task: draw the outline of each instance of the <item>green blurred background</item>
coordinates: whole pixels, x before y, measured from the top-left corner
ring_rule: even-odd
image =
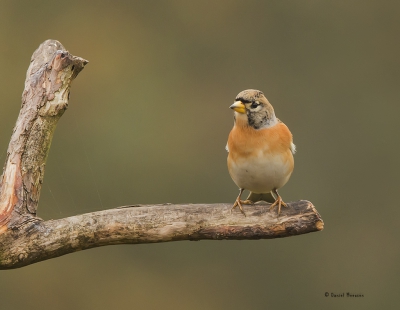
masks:
[[[400,253],[398,238],[398,185],[400,148],[398,143],[400,62],[400,3],[395,1],[36,1],[8,1],[0,0],[0,162],[4,161],[7,145],[20,108],[20,99],[31,54],[46,39],[57,39],[73,54],[88,59],[90,63],[73,84],[69,108],[60,121],[49,156],[38,215],[46,219],[58,218],[135,203],[196,203],[233,202],[238,190],[227,173],[225,143],[233,122],[229,106],[240,91],[249,88],[261,89],[273,105],[277,114],[291,129],[297,149],[294,175],[281,192],[286,201],[305,199],[312,201],[326,222],[322,232],[282,239],[255,241],[209,241],[103,247],[72,254],[15,270],[0,272],[0,309],[306,309],[383,309],[398,304]],[[326,298],[324,293],[363,293],[364,298]]]

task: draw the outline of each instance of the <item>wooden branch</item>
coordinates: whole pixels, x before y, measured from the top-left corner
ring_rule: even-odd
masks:
[[[58,121],[68,106],[69,92],[72,81],[88,62],[81,58],[70,55],[58,41],[52,40],[47,40],[39,46],[32,56],[30,65],[27,72],[24,91],[22,97],[22,106],[8,148],[6,162],[0,182],[0,231],[4,231],[8,226],[12,228],[36,217],[36,212],[38,204],[41,186],[43,180],[45,164],[50,147],[52,138]]]
[[[270,212],[267,205],[258,205],[246,206],[246,217],[239,211],[230,211],[232,204],[207,204],[172,205],[130,206],[85,214],[57,220],[43,221],[39,220],[31,223],[22,230],[8,231],[2,238],[1,253],[7,252],[7,256],[0,256],[0,269],[16,268],[77,251],[106,245],[148,243],[188,240],[226,240],[265,239],[285,237],[317,231],[323,229],[323,223],[319,215],[311,203],[305,200],[289,204],[289,208],[285,208],[278,218],[275,212]],[[15,246],[15,240],[18,240],[18,247]]]
[[[87,63],[84,59],[70,55],[58,41],[46,40],[34,53],[27,74],[20,113],[10,141],[6,161],[0,181],[0,269],[9,269],[16,268],[81,250],[108,245],[130,243],[145,243],[207,239],[218,240],[269,239],[303,234],[323,229],[323,221],[311,202],[300,201],[288,204],[290,208],[284,208],[278,218],[275,212],[270,212],[267,204],[245,205],[247,218],[236,210],[230,211],[232,204],[218,204],[130,206],[85,214],[57,220],[44,221],[36,216],[44,169],[52,138],[58,120],[67,108],[71,83]]]

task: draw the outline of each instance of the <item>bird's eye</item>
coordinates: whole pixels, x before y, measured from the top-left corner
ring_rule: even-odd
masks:
[[[256,101],[251,104],[251,108],[254,109],[259,105],[259,102]]]

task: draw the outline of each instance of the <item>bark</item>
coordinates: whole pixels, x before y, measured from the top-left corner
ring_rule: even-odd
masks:
[[[27,73],[22,99],[22,106],[8,148],[6,161],[0,181],[0,232],[8,228],[13,228],[35,219],[44,172],[45,163],[47,158],[55,128],[59,119],[67,108],[71,83],[78,74],[88,62],[81,58],[70,55],[58,41],[47,40],[34,52]]]
[[[75,216],[58,220],[44,221],[36,216],[45,165],[55,128],[59,119],[67,108],[71,83],[88,62],[82,58],[71,55],[57,40],[47,40],[34,52],[27,74],[20,113],[9,144],[6,161],[0,181],[0,269],[16,268],[77,251],[100,246],[131,243],[147,243],[186,240],[201,240],[208,239],[217,240],[268,239],[302,234],[323,229],[323,221],[311,202],[301,201],[288,204],[290,208],[284,208],[279,218],[274,211],[270,212],[267,205],[245,205],[246,217],[236,210],[230,212],[231,204],[210,204],[129,206]]]

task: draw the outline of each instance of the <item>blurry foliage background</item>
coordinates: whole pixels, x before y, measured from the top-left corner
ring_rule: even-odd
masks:
[[[261,89],[273,105],[277,114],[291,129],[297,149],[294,175],[281,192],[286,201],[307,199],[313,202],[325,221],[325,231],[286,239],[254,241],[209,241],[104,247],[80,252],[15,270],[0,272],[1,309],[276,309],[280,308],[377,309],[399,304],[399,228],[398,183],[400,149],[398,141],[400,62],[400,3],[392,1],[15,1],[0,0],[0,158],[2,162],[18,114],[25,75],[33,51],[46,39],[57,39],[73,54],[91,61],[73,84],[69,108],[60,121],[49,156],[38,215],[46,219],[57,218],[134,203],[194,203],[233,202],[238,190],[227,173],[225,143],[233,122],[229,106],[240,91],[249,88]],[[325,292],[364,293],[364,298],[325,298]]]

